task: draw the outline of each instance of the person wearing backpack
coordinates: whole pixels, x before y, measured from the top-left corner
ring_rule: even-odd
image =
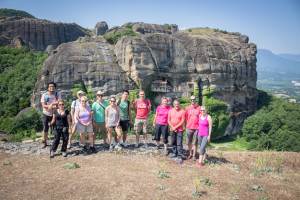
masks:
[[[106,141],[106,136],[105,117],[105,108],[110,105],[104,100],[103,99],[104,95],[103,91],[99,90],[97,93],[97,101],[92,104],[92,117],[94,136],[94,141],[95,143],[96,136],[98,133],[99,129],[101,129],[102,137],[104,142],[104,146],[107,147],[108,145]]]
[[[127,148],[126,140],[128,127],[129,126],[132,124],[131,106],[130,102],[127,100],[129,95],[129,91],[128,90],[124,90],[122,94],[122,98],[117,101],[117,106],[119,106],[120,107],[121,115],[120,125],[122,129],[123,135],[123,141],[122,146],[126,148]],[[115,141],[117,141],[117,137],[115,133]]]
[[[150,99],[145,99],[145,92],[142,90],[140,90],[139,93],[139,98],[135,100],[133,106],[134,106],[134,110],[136,114],[135,122],[134,127],[135,132],[136,130],[136,143],[135,147],[137,148],[139,147],[139,143],[140,133],[142,129],[143,131],[144,143],[144,147],[147,148],[148,148],[147,139],[148,119],[148,113],[150,112],[151,108],[151,104],[149,100]]]
[[[47,89],[48,91],[42,95],[41,100],[42,105],[43,109],[42,124],[43,122],[43,140],[41,146],[41,148],[45,148],[47,145],[48,130],[50,125],[50,123],[52,120],[54,110],[56,109],[58,105],[58,101],[61,100],[61,94],[54,89],[56,89],[56,85],[54,82],[50,82],[49,84],[48,82]]]
[[[84,96],[84,92],[80,90],[80,91],[77,92],[77,97],[78,99],[73,101],[71,107],[71,114],[72,124],[72,128],[71,132],[69,136],[68,144],[67,148],[70,149],[71,147],[71,143],[77,129],[77,123],[78,121],[75,115],[75,110],[78,109],[78,108],[81,104],[81,97]],[[86,105],[89,107],[89,103],[87,101]]]

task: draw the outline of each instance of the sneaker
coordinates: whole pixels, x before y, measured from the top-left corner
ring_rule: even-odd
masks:
[[[117,143],[116,147],[114,148],[118,150],[122,150],[122,147],[120,143]]]
[[[98,152],[97,151],[95,147],[90,147],[90,150],[94,153]]]
[[[178,159],[179,163],[182,163],[183,161],[181,157]]]
[[[46,141],[42,141],[41,147],[42,149],[46,147],[47,146],[47,142]]]
[[[122,142],[122,146],[126,148],[128,147],[125,141],[123,144]]]
[[[170,158],[174,158],[178,156],[176,154],[172,154],[170,157]]]
[[[113,148],[119,143],[115,142],[114,142],[112,146],[113,146]]]
[[[144,143],[144,148],[148,148],[149,147],[147,143]]]
[[[166,155],[168,155],[168,150],[166,149],[164,149],[164,155],[168,156]]]
[[[109,151],[113,151],[113,147],[112,145],[109,147]]]
[[[71,144],[70,143],[67,145],[67,149],[70,149],[71,148]]]
[[[202,163],[198,163],[198,167],[202,167]]]
[[[196,157],[194,155],[192,158],[193,161],[196,161]]]
[[[135,147],[136,148],[140,147],[139,146],[139,142],[136,142]]]
[[[55,155],[55,152],[53,151],[50,152],[50,156],[52,159]]]
[[[67,153],[66,152],[62,152],[62,156],[65,157],[67,157]]]

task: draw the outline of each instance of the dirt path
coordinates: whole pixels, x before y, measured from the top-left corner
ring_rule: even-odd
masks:
[[[209,178],[213,185],[209,187],[200,182],[199,191],[203,193],[202,199],[231,199],[235,197],[242,199],[255,199],[269,196],[272,199],[300,199],[300,154],[284,152],[273,153],[251,152],[222,152],[214,150],[208,150],[208,159],[211,163],[206,164],[202,168],[198,168],[195,161],[185,159],[183,164],[179,164],[176,159],[172,159],[159,154],[136,155],[113,152],[100,152],[86,156],[80,155],[67,157],[57,156],[50,163],[48,154],[32,155],[0,153],[0,189],[1,199],[198,199],[192,194],[195,189],[194,178]],[[281,166],[282,173],[271,172],[267,173],[259,173],[263,176],[259,178],[253,176],[254,172],[249,168],[257,165],[257,157],[269,159],[270,167],[275,168],[276,162],[272,159],[282,157],[284,160]],[[81,167],[73,170],[61,168],[67,163],[76,163]],[[154,170],[162,170],[171,178],[160,179]],[[250,190],[251,185],[258,185],[262,187],[263,191]],[[162,190],[158,189],[158,183],[166,189]],[[214,162],[222,158],[222,163]]]

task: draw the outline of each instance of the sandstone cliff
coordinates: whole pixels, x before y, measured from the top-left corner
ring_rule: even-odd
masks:
[[[240,129],[245,118],[255,111],[257,98],[256,81],[257,77],[256,68],[256,44],[248,44],[248,37],[237,33],[229,33],[211,29],[191,29],[183,31],[177,31],[161,32],[163,25],[151,25],[151,31],[147,30],[148,25],[140,23],[130,23],[133,30],[139,32],[139,36],[132,37],[121,37],[115,46],[110,46],[100,35],[87,41],[82,38],[75,42],[70,42],[59,46],[57,53],[48,58],[42,69],[35,88],[32,103],[35,107],[40,107],[40,95],[45,91],[47,82],[54,81],[59,85],[64,98],[70,97],[74,83],[83,83],[94,91],[100,89],[104,90],[106,96],[116,94],[125,89],[137,89],[140,85],[149,86],[153,81],[162,80],[168,84],[168,92],[158,94],[173,98],[191,94],[187,85],[191,83],[201,91],[209,87],[214,88],[215,97],[227,103],[228,107],[227,112],[231,114],[231,121],[224,135],[240,134]],[[138,30],[137,26],[142,26],[144,31]],[[127,25],[120,28],[128,27]]]
[[[75,41],[78,37],[87,35],[87,30],[77,25],[78,24],[60,23],[53,22],[46,20],[36,19],[16,17],[9,17],[7,18],[0,18],[0,46],[11,46],[16,47],[25,45],[34,51],[44,51],[48,45],[53,45],[54,49],[63,43],[71,41]]]

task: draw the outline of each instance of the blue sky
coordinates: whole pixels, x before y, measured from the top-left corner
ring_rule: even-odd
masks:
[[[232,32],[239,32],[250,37],[250,42],[256,43],[258,48],[271,50],[275,54],[283,53],[300,54],[300,0],[209,0],[153,0],[149,1],[137,0],[104,0],[88,0],[84,1],[74,0],[0,0],[0,8],[10,8],[25,11],[40,19],[47,19],[52,21],[61,22],[76,23],[86,28],[93,28],[98,21],[107,21],[109,28],[129,22],[141,22],[163,24],[177,24],[180,29],[188,28],[203,27],[217,28]]]

